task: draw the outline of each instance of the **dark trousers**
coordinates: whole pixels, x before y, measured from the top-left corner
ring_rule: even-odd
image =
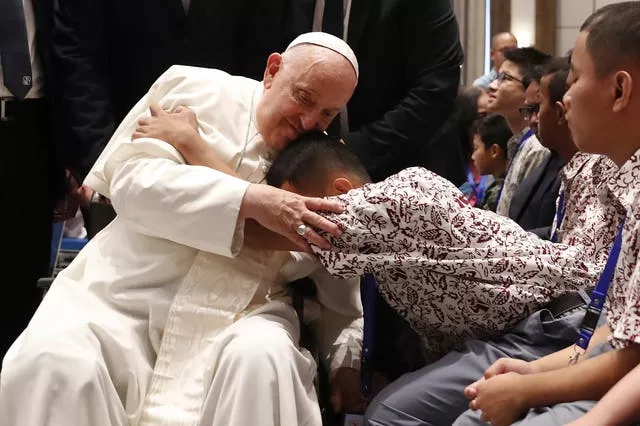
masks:
[[[12,343],[25,328],[38,305],[42,295],[36,286],[38,278],[48,275],[54,199],[56,184],[53,172],[55,154],[49,129],[45,103],[41,100],[30,100],[6,105],[7,119],[0,121],[0,177],[1,187],[0,226],[2,230],[2,269],[0,280],[2,284],[0,324],[0,354],[2,358]]]

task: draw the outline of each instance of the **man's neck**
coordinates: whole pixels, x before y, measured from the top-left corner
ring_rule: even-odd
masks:
[[[494,171],[493,175],[495,179],[499,179],[503,178],[506,172],[506,161],[505,164],[501,166],[497,166],[495,170]]]
[[[564,162],[566,163],[579,151],[573,141],[569,132],[567,132],[561,139],[560,143],[555,146],[557,146],[556,150]]]
[[[511,131],[515,135],[521,133],[527,126],[524,120],[523,121],[518,111],[518,115],[505,115],[504,117],[507,124]]]

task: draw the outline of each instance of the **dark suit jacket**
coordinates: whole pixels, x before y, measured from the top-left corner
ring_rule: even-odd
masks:
[[[512,200],[509,211],[509,217],[518,223],[523,229],[531,231],[544,239],[550,239],[550,231],[556,209],[556,202],[561,181],[559,175],[561,169],[564,165],[564,161],[557,152],[552,151],[550,156],[527,176],[520,184]]]
[[[354,94],[348,105],[349,128],[351,132],[343,137],[364,164],[374,180],[381,180],[398,171],[411,166],[424,166],[458,184],[464,180],[464,162],[457,128],[450,128],[445,132],[440,129],[447,121],[453,110],[460,79],[460,68],[463,58],[458,29],[450,0],[353,0],[348,31],[348,42],[356,54],[360,68],[360,78]],[[300,32],[311,29],[311,19],[307,16],[307,27]]]
[[[192,0],[189,15],[185,14],[181,0],[58,0],[56,4],[54,32],[54,58],[57,69],[56,91],[58,96],[58,118],[67,141],[66,154],[71,166],[82,176],[86,174],[123,117],[167,68],[174,64],[180,64],[218,68],[231,73],[261,79],[269,52],[282,51],[293,37],[293,27],[290,23],[293,8],[289,0],[269,2],[256,0]]]

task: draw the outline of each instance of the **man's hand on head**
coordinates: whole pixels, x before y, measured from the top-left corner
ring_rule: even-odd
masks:
[[[339,202],[318,198],[304,197],[297,194],[262,184],[251,184],[246,190],[240,210],[240,215],[246,219],[253,219],[261,225],[270,230],[287,238],[306,251],[309,251],[309,244],[313,244],[323,249],[331,249],[329,242],[318,234],[315,229],[326,232],[335,236],[340,236],[341,232],[338,226],[315,212],[324,211],[340,213],[344,210]]]

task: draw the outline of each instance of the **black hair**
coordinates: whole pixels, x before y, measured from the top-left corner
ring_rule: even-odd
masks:
[[[545,63],[548,62],[551,56],[533,47],[526,47],[522,48],[507,49],[503,53],[505,60],[512,62],[519,68],[520,73],[523,77],[526,76],[528,72],[533,72],[534,68],[538,66],[544,66]]]
[[[322,132],[314,131],[302,135],[281,151],[266,174],[266,183],[272,186],[281,187],[286,181],[299,190],[307,192],[317,192],[317,189],[324,189],[329,183],[325,181],[333,171],[342,171],[357,176],[361,181],[366,183],[371,181],[370,177],[360,161],[339,138],[331,137]]]
[[[509,140],[513,135],[505,119],[501,115],[494,113],[490,113],[478,121],[475,131],[475,133],[479,135],[485,147],[488,148],[494,145],[498,145],[506,155],[507,151],[507,144]]]
[[[456,105],[454,113],[454,117],[455,121],[459,127],[460,137],[460,141],[462,144],[463,154],[466,159],[470,159],[473,148],[473,134],[474,124],[479,117],[478,110],[478,100],[483,93],[483,89],[475,86],[469,86],[460,88],[456,101]]]
[[[596,73],[601,76],[613,71],[614,67],[624,61],[631,60],[640,66],[640,1],[626,1],[605,6],[597,10],[586,19],[579,30],[588,32],[586,46],[594,64]]]
[[[542,73],[543,77],[550,76],[549,81],[548,90],[551,103],[562,102],[563,97],[568,89],[567,80],[570,70],[570,63],[568,57],[556,57],[547,63]]]
[[[533,81],[539,84],[542,77],[544,67],[541,65],[535,65],[525,71],[523,78],[523,84],[526,89]]]

